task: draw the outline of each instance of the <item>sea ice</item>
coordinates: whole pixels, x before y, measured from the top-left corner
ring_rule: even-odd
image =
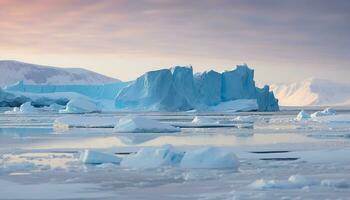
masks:
[[[181,152],[175,151],[171,145],[164,145],[164,146],[160,148],[150,147],[140,149],[136,154],[131,154],[127,156],[125,156],[121,162],[121,166],[125,167],[134,168],[155,168],[165,166],[170,166],[179,164],[183,156],[183,152]]]
[[[281,180],[268,180],[260,179],[255,181],[251,184],[249,186],[250,188],[259,190],[270,189],[292,189],[303,188],[307,186],[315,185],[318,183],[317,182],[309,180],[302,176],[298,175],[293,175],[289,177],[287,181]]]
[[[238,169],[239,165],[239,161],[236,155],[232,152],[216,147],[208,147],[206,148],[202,148],[195,150],[186,151],[186,152],[180,164],[181,169],[182,168],[224,168],[231,169],[236,171]]]
[[[182,130],[181,129],[155,120],[137,116],[127,116],[119,119],[119,120],[114,128],[115,132],[126,133],[164,133],[179,132]]]
[[[109,117],[94,115],[68,115],[70,116],[66,116],[55,119],[53,126],[58,129],[63,128],[63,129],[70,128],[114,128],[117,118],[115,117]]]
[[[80,159],[81,161],[86,164],[94,164],[113,163],[120,163],[122,159],[119,157],[112,154],[106,153],[101,152],[92,150],[86,150],[81,154]]]
[[[71,99],[67,104],[65,109],[58,112],[63,113],[78,113],[76,114],[84,113],[88,113],[101,112],[101,105],[98,103],[93,101],[86,98],[73,98],[75,99]]]

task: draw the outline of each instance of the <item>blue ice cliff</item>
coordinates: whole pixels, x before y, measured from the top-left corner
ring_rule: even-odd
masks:
[[[128,86],[122,89],[118,94],[115,101],[116,108],[127,109],[146,110],[169,111],[183,111],[217,105],[223,102],[241,99],[256,99],[258,106],[258,111],[279,111],[278,101],[269,90],[269,85],[261,89],[255,86],[254,75],[254,70],[250,69],[247,65],[238,65],[236,69],[231,71],[227,71],[220,73],[213,71],[206,72],[194,75],[192,67],[182,67],[178,66],[170,69],[164,69],[155,71],[151,71],[146,73],[134,81]]]

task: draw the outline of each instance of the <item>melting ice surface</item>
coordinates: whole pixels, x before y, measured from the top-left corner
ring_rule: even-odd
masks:
[[[57,199],[57,195],[62,199],[223,199],[347,199],[350,194],[350,139],[350,112],[337,110],[336,114],[298,121],[294,119],[300,111],[285,111],[274,113],[247,112],[243,113],[221,113],[169,112],[165,113],[151,112],[126,113],[120,112],[81,114],[60,114],[56,112],[30,112],[23,114],[0,114],[0,199]],[[115,132],[113,128],[119,119],[131,114],[152,119],[164,124],[182,127],[180,132],[164,133],[137,133]],[[62,128],[54,127],[54,123],[75,125]],[[309,114],[317,111],[304,110]],[[201,126],[209,124],[214,126]]]

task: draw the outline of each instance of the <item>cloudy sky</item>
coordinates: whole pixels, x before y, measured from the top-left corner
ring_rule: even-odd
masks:
[[[262,83],[287,82],[297,81],[310,77],[326,78],[350,83],[350,12],[350,0],[284,0],[244,0],[240,1],[228,0],[129,0],[0,0],[0,59],[12,59],[41,64],[68,67],[82,67],[124,80],[132,80],[146,71],[177,65],[192,65],[197,72],[212,69],[219,71],[231,69],[237,64],[246,63],[256,69],[256,79]]]

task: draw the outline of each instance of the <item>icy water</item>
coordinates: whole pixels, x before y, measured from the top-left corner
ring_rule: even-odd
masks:
[[[350,123],[332,124],[309,122],[296,122],[294,119],[298,111],[284,111],[275,113],[161,113],[113,113],[91,114],[87,116],[110,117],[119,117],[131,114],[141,115],[167,123],[182,126],[181,132],[165,134],[143,133],[132,134],[114,133],[112,128],[81,128],[59,129],[53,128],[53,123],[56,118],[65,116],[53,113],[23,114],[0,114],[0,199],[350,199]],[[205,146],[219,146],[236,153],[240,161],[240,166],[238,172],[227,169],[181,169],[177,167],[165,167],[154,169],[130,169],[111,164],[93,165],[85,165],[79,161],[80,152],[85,149],[93,149],[113,153],[135,153],[139,148],[160,146],[170,144],[176,148],[184,151]],[[217,121],[221,121],[223,125],[238,116],[253,116],[254,121],[244,120],[236,122],[234,127],[224,126],[193,127],[191,121],[197,114]],[[350,115],[349,111],[344,110],[337,113],[343,115]]]

